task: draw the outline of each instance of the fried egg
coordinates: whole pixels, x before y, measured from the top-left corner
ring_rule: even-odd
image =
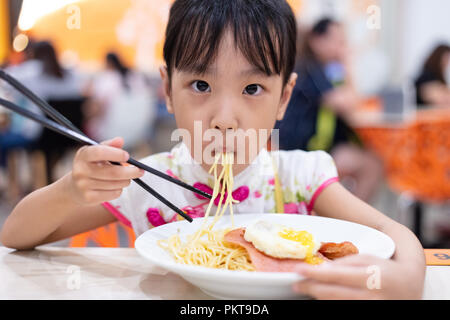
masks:
[[[312,264],[316,254],[320,247],[321,243],[315,239],[311,233],[303,230],[297,230],[285,226],[264,221],[257,221],[246,227],[244,238],[246,241],[250,242],[260,251],[272,257],[281,258],[304,259]]]

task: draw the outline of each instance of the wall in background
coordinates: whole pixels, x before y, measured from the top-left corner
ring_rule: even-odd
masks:
[[[402,48],[400,55],[402,69],[399,70],[402,76],[407,77],[415,77],[425,59],[437,43],[443,41],[450,45],[450,1],[446,0],[401,0],[401,9],[399,14],[403,16],[401,20],[403,24],[401,39],[401,44]]]

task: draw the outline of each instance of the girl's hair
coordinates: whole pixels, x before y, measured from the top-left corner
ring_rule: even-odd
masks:
[[[440,82],[446,83],[445,75],[445,71],[442,65],[442,59],[445,54],[450,52],[450,46],[445,44],[440,44],[434,49],[425,62],[423,68],[423,73],[428,73],[438,78]]]
[[[294,67],[296,54],[296,22],[295,17],[288,3],[284,0],[176,0],[171,8],[164,46],[164,58],[167,65],[169,79],[174,68],[191,72],[204,73],[210,64],[215,60],[220,43],[225,31],[232,32],[237,47],[249,62],[269,76],[275,74],[281,75],[283,79],[283,84],[286,84]]]
[[[46,41],[40,41],[33,45],[32,49],[33,51],[33,57],[38,60],[42,62],[43,66],[43,72],[48,75],[59,78],[64,78],[64,70],[59,63],[56,54],[55,50],[53,46],[50,42]]]
[[[123,85],[125,89],[129,89],[129,85],[127,80],[128,72],[129,74],[129,69],[123,64],[121,60],[117,54],[113,52],[109,52],[106,56],[106,61],[109,66],[120,74],[122,78]]]

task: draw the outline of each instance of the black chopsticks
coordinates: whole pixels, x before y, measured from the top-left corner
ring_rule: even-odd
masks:
[[[0,69],[0,78],[4,80],[17,90],[23,94],[39,107],[42,111],[56,121],[53,121],[43,116],[36,114],[18,106],[11,102],[0,98],[0,104],[8,109],[13,111],[25,117],[35,121],[51,130],[61,134],[69,138],[84,144],[93,145],[98,145],[99,143],[89,138],[71,122],[47,103],[46,101],[40,98],[14,78]],[[211,200],[211,195],[196,188],[146,165],[130,157],[127,162],[128,163],[180,186],[186,189],[194,192]],[[193,219],[145,183],[140,179],[132,179],[136,183],[189,222],[193,222]],[[115,165],[121,165],[120,163],[114,162],[110,162]]]

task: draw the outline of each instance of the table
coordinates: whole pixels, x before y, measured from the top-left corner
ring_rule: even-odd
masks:
[[[42,246],[32,251],[17,251],[0,246],[0,299],[134,299],[209,300],[214,298],[204,294],[201,290],[190,284],[180,277],[174,274],[153,265],[140,256],[134,248],[73,248],[46,246]],[[450,299],[450,266],[427,266],[423,299]]]

